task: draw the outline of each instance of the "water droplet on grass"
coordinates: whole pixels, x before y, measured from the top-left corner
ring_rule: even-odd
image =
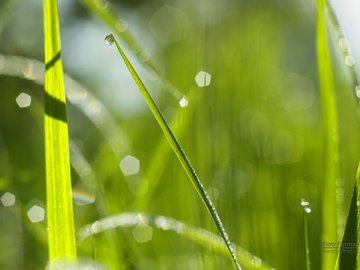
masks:
[[[105,43],[109,46],[110,46],[114,43],[114,39],[112,34],[108,35],[107,35],[104,40],[105,40]]]
[[[339,45],[342,51],[346,52],[350,52],[351,51],[349,43],[345,38],[340,38],[339,41]]]
[[[359,99],[360,97],[360,85],[356,85],[355,88],[356,95]]]
[[[309,202],[304,199],[301,199],[301,203],[300,201],[301,206],[308,206],[309,204]]]
[[[352,66],[355,64],[355,59],[352,55],[348,54],[350,55],[345,56],[345,60],[344,60],[346,65],[351,67]]]
[[[311,213],[310,203],[304,199],[301,199],[301,203],[300,201],[301,206],[305,207],[303,208],[305,213]]]

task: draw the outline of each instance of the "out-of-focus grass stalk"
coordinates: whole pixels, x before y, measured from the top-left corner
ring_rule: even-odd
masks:
[[[117,14],[111,7],[109,1],[101,0],[80,0],[83,6],[89,10],[93,14],[97,16],[100,20],[114,31],[114,33],[121,37],[121,38],[131,50],[131,51],[143,65],[145,67],[154,75],[158,78],[162,85],[164,89],[170,93],[173,97],[179,100],[183,97],[182,93],[178,90],[169,82],[161,76],[155,65],[148,54],[144,50],[140,44],[138,43],[129,30],[126,22],[118,18]]]
[[[306,201],[302,199],[301,204],[303,207],[303,224],[304,242],[305,262],[305,268],[306,270],[310,270],[311,269],[310,250],[309,245],[308,226],[308,222],[307,217],[308,219],[308,214],[311,213],[311,209],[309,206],[309,202]]]
[[[172,132],[152,98],[142,81],[133,67],[117,41],[114,36],[111,34],[105,38],[105,42],[110,46],[114,42],[128,69],[150,109],[152,113],[159,125],[164,135],[173,149],[184,169],[188,175],[198,193],[205,204],[211,215],[228,249],[234,263],[234,267],[237,269],[241,269],[241,267],[237,260],[236,255],[231,245],[230,239],[215,208],[202,183],[198,177],[194,169],[181,146]]]
[[[45,88],[44,97],[45,115],[44,119],[45,139],[46,184],[47,200],[48,244],[49,248],[49,257],[50,265],[57,260],[66,261],[72,261],[76,260],[76,245],[74,229],[73,210],[71,192],[71,184],[69,154],[68,129],[66,115],[66,109],[62,61],[60,56],[61,52],[60,35],[57,0],[44,0],[44,26],[45,48]]]
[[[322,209],[322,234],[321,239],[323,243],[334,242],[338,242],[338,205],[336,193],[340,174],[339,163],[338,124],[336,102],[336,97],[331,59],[329,45],[329,41],[326,27],[325,12],[325,0],[317,0],[317,50],[318,72],[321,94],[322,116],[324,137],[325,141],[325,167],[324,171],[325,175],[322,193],[323,194]],[[322,252],[322,269],[326,270],[334,268],[337,254],[333,252]]]

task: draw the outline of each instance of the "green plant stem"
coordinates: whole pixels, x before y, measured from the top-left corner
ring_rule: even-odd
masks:
[[[241,269],[240,264],[239,264],[227,233],[215,208],[202,183],[196,173],[194,169],[182,148],[163,117],[151,96],[135,70],[131,64],[115,38],[111,33],[108,37],[114,41],[118,50],[124,61],[128,69],[142,94],[150,109],[158,123],[164,135],[173,149],[180,162],[185,170],[211,215],[221,235],[225,242],[233,260],[236,269]]]
[[[304,237],[304,248],[305,254],[306,270],[310,270],[311,269],[310,252],[309,246],[308,229],[307,218],[308,214],[304,208],[303,213],[303,219]]]

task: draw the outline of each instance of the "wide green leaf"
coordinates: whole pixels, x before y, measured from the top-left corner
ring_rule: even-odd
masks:
[[[68,130],[66,115],[66,103],[64,87],[63,68],[61,58],[60,32],[59,28],[58,5],[56,0],[44,0],[44,25],[45,47],[45,89],[44,93],[45,113],[44,123],[45,135],[46,188],[47,196],[47,216],[48,228],[49,256],[50,264],[58,260],[71,261],[76,259],[76,249],[71,192],[71,185],[69,155]]]

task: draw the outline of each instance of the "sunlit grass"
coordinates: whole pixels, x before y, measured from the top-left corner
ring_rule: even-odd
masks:
[[[44,0],[44,24],[45,46],[45,64],[46,62],[45,75],[44,110],[45,114],[44,120],[45,140],[46,183],[48,236],[49,240],[49,260],[50,264],[58,260],[63,261],[72,260],[76,260],[76,249],[71,191],[68,133],[65,102],[65,94],[62,63],[61,58],[60,32],[59,27],[57,0]]]
[[[63,89],[62,75],[65,80],[70,137],[63,150],[70,147],[70,159],[63,168],[56,153],[56,168],[72,178],[74,221],[75,232],[81,233],[87,223],[91,235],[83,241],[70,240],[71,247],[50,248],[50,260],[54,259],[52,249],[73,261],[77,253],[81,259],[78,265],[112,269],[231,269],[228,249],[203,205],[200,197],[189,183],[171,148],[138,94],[134,110],[117,109],[114,104],[133,101],[124,94],[119,101],[115,91],[132,91],[131,78],[116,65],[121,61],[108,61],[109,57],[117,58],[116,52],[105,46],[102,39],[111,30],[124,46],[126,54],[153,95],[159,110],[173,132],[202,179],[204,188],[217,208],[231,240],[231,245],[243,269],[299,269],[333,269],[337,255],[336,269],[356,269],[359,249],[348,255],[335,246],[328,254],[324,242],[342,240],[343,246],[357,242],[358,227],[357,184],[350,199],[359,158],[360,136],[356,90],[358,83],[353,54],[334,12],[326,1],[318,1],[317,8],[294,1],[224,1],[212,2],[174,1],[170,4],[150,1],[123,2],[90,0],[60,2],[64,54],[53,61],[47,56],[46,82],[43,86],[45,65],[34,59],[42,59],[42,40],[33,24],[39,20],[32,1],[27,2],[29,16],[15,17],[24,4],[10,0],[0,5],[0,57],[0,199],[1,232],[4,237],[0,244],[0,269],[45,269],[49,247],[68,241],[63,237],[57,244],[47,236],[52,225],[42,220],[43,211],[33,219],[27,215],[34,205],[47,206],[45,218],[55,220],[53,214],[62,215],[60,211],[53,212],[46,201],[43,145],[43,114],[47,112],[45,121],[61,128],[52,134],[63,136],[67,131],[64,95],[52,94],[50,90]],[[45,100],[52,100],[63,109],[51,111],[48,103],[43,107],[43,87],[46,92]],[[174,16],[159,19],[164,9],[172,11],[182,18],[180,27]],[[307,198],[311,206],[311,215],[299,206],[300,198]],[[176,42],[167,39],[172,32],[181,29],[181,36]],[[65,196],[70,204],[71,193],[69,184],[66,191],[54,194]],[[68,75],[57,73],[62,60]],[[49,75],[60,84],[49,87]],[[159,216],[172,226],[159,226]],[[120,222],[129,217],[134,222],[127,226]],[[129,169],[126,162],[136,161],[135,167]],[[119,77],[118,84],[112,86],[115,76]],[[54,153],[58,147],[45,146]],[[51,40],[60,46],[60,37]],[[112,107],[104,100],[113,99]],[[154,34],[154,17],[158,28]],[[349,213],[344,230],[345,213]],[[110,220],[114,226],[107,230]]]

